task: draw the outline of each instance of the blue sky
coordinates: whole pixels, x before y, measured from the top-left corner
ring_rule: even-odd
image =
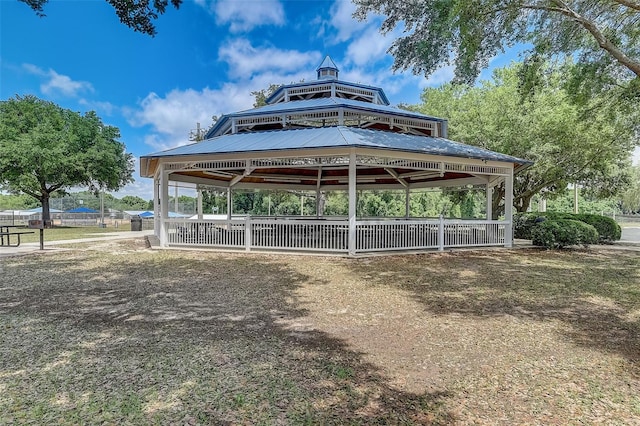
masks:
[[[45,7],[46,18],[37,17],[30,8],[16,0],[0,0],[0,99],[29,94],[55,102],[62,107],[82,112],[95,110],[105,123],[119,127],[128,151],[136,157],[153,152],[187,143],[189,131],[199,122],[206,128],[210,125],[212,116],[250,108],[254,102],[250,92],[278,84],[314,79],[316,68],[328,53],[340,68],[340,79],[383,87],[392,104],[418,103],[423,89],[428,86],[437,86],[453,78],[452,67],[443,68],[427,79],[407,72],[393,74],[391,70],[393,58],[385,52],[401,30],[383,37],[379,32],[380,17],[372,16],[364,23],[351,18],[355,6],[348,0],[185,0],[179,11],[171,7],[156,22],[157,34],[155,38],[137,33],[120,23],[112,7],[103,0],[51,1]],[[152,198],[152,181],[139,177],[136,164],[136,181],[115,195],[139,195],[146,199]],[[512,52],[494,59],[492,67],[505,65],[518,56]]]

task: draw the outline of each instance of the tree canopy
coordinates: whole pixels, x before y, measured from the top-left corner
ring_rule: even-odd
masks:
[[[446,63],[455,65],[455,81],[469,84],[475,81],[481,70],[487,67],[491,59],[508,47],[521,43],[534,46],[527,58],[541,57],[547,59],[563,53],[577,58],[576,77],[597,79],[601,84],[605,79],[611,84],[633,81],[633,92],[637,95],[640,91],[640,3],[636,0],[448,0],[353,0],[358,6],[355,16],[364,20],[369,13],[379,13],[386,16],[381,28],[382,33],[388,33],[401,25],[406,35],[397,39],[389,49],[395,58],[394,69],[413,69],[414,73],[429,75]]]
[[[156,36],[156,29],[154,23],[158,16],[164,14],[169,3],[169,0],[106,0],[110,5],[114,7],[116,13],[121,22],[135,31],[152,36]],[[35,11],[37,15],[42,17],[46,16],[44,12],[44,7],[50,0],[18,0],[25,3]],[[171,4],[178,10],[183,0],[170,0]]]
[[[534,195],[541,193],[550,198],[566,191],[568,183],[579,182],[587,190],[601,196],[608,196],[620,191],[628,184],[629,176],[627,170],[631,153],[638,141],[637,134],[626,118],[613,113],[606,109],[573,103],[564,89],[561,74],[552,68],[547,70],[547,79],[533,95],[523,98],[518,95],[520,63],[510,67],[496,70],[492,81],[483,81],[476,87],[450,84],[425,90],[422,96],[423,103],[416,108],[426,114],[449,118],[449,136],[455,140],[534,161],[535,165],[517,175],[514,184],[514,205],[518,211],[525,211]],[[503,209],[498,205],[504,193],[503,186],[494,191],[494,214]]]
[[[30,195],[41,202],[43,209],[43,219],[49,220],[49,198],[54,193],[64,192],[72,187],[83,186],[93,191],[106,190],[117,190],[132,181],[133,165],[133,156],[125,151],[125,145],[117,140],[121,136],[117,127],[104,125],[95,112],[88,112],[84,115],[62,108],[55,104],[32,96],[19,96],[0,103],[0,188],[10,192]]]

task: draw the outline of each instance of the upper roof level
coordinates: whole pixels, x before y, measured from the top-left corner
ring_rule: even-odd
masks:
[[[322,64],[317,68],[317,80],[326,79],[338,79],[338,75],[339,71],[337,67],[331,58],[327,55],[324,60]]]
[[[223,115],[207,133],[206,139],[227,134],[251,132],[319,127],[342,126],[356,127],[434,137],[447,137],[447,125],[446,120],[428,116],[419,113],[390,106],[387,98],[382,88],[338,80],[339,69],[328,55],[317,69],[318,80],[291,84],[281,86],[267,98],[265,106],[229,114]]]

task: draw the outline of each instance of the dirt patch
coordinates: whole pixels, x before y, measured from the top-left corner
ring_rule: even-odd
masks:
[[[148,250],[143,240],[113,241],[44,256],[3,259],[0,289],[0,423],[35,423],[288,424],[372,424],[530,424],[603,423],[637,424],[640,417],[640,261],[636,253],[601,250],[558,252],[530,250],[455,253],[380,257],[367,259]]]

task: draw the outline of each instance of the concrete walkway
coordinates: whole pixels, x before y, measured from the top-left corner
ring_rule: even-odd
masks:
[[[134,232],[129,231],[106,233],[108,234],[92,234],[96,236],[90,236],[85,238],[68,240],[49,241],[45,241],[44,246],[44,250],[40,250],[40,246],[39,242],[29,243],[23,243],[17,247],[0,247],[0,258],[36,253],[44,253],[65,250],[64,245],[92,242],[97,242],[115,240],[130,239],[153,235],[153,230],[144,230],[146,231]]]

